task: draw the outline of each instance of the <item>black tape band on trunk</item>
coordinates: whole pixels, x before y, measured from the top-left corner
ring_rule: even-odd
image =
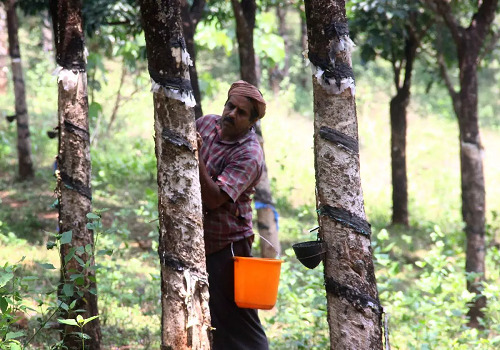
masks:
[[[365,220],[343,209],[337,208],[330,206],[326,205],[319,208],[318,213],[321,215],[325,215],[340,223],[353,229],[357,232],[365,236],[370,237],[371,235],[371,228],[369,223]]]
[[[194,150],[191,144],[186,138],[179,134],[169,129],[165,128],[162,131],[162,139],[173,144],[179,147],[186,147],[189,151],[193,152]]]
[[[353,288],[348,286],[342,285],[329,276],[325,280],[325,287],[327,292],[337,297],[345,299],[347,301],[356,308],[362,307],[363,309],[368,307],[373,310],[376,314],[380,315],[383,313],[383,309],[378,300],[375,299],[368,295],[365,295]]]
[[[150,66],[148,66],[148,69],[150,76],[153,80],[155,82],[165,88],[174,89],[178,90],[182,94],[188,93],[192,93],[191,81],[187,79],[167,77],[162,75]]]
[[[89,132],[86,130],[66,120],[64,122],[64,130],[68,132],[79,136],[83,139],[87,141],[89,140]]]
[[[62,181],[66,188],[70,189],[77,192],[83,196],[90,200],[92,200],[91,189],[84,184],[80,181],[72,178],[67,174],[64,172],[60,171],[60,176]]]
[[[342,133],[330,128],[325,126],[321,126],[319,131],[320,137],[324,139],[341,145],[348,149],[357,153],[359,152],[359,148],[358,141],[355,139]]]

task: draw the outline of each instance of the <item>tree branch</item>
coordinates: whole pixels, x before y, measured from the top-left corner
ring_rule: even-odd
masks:
[[[463,28],[459,26],[455,17],[453,16],[451,7],[450,7],[449,3],[444,0],[424,0],[428,5],[432,11],[438,14],[443,18],[451,33],[456,43],[460,42],[461,35],[460,33]],[[498,1],[494,0],[492,1]]]
[[[195,29],[197,25],[201,19],[206,2],[206,0],[194,0],[192,5],[190,9],[190,14],[193,26]]]
[[[468,30],[474,30],[479,38],[480,42],[484,40],[487,34],[489,28],[495,17],[496,8],[498,4],[498,0],[483,0],[480,4],[477,13],[474,14],[469,27]]]
[[[490,41],[485,47],[482,53],[478,58],[478,59],[477,63],[481,62],[489,52],[493,51],[498,42],[500,38],[500,31],[494,33]]]

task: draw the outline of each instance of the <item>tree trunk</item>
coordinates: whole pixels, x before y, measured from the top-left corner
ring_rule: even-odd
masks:
[[[182,32],[180,0],[169,0],[160,2],[152,0],[142,0],[140,4],[146,41],[149,72],[153,81],[154,105],[155,148],[157,160],[158,196],[158,208],[160,223],[158,252],[161,266],[162,349],[210,349],[210,316],[208,304],[209,297],[204,248],[201,195],[197,162],[195,120],[193,107],[195,103],[189,79],[189,60]]]
[[[393,189],[392,196],[393,207],[392,216],[392,223],[408,226],[408,202],[407,179],[406,154],[406,133],[407,129],[406,110],[409,100],[409,96],[405,97],[401,95],[401,90],[399,90],[397,95],[392,98],[390,104],[391,140],[391,157],[392,185]]]
[[[41,40],[41,44],[43,52],[48,54],[52,53],[54,48],[53,33],[51,21],[48,11],[43,11],[42,13],[42,17]]]
[[[390,106],[391,134],[391,157],[392,179],[393,193],[392,197],[393,203],[392,223],[407,226],[409,225],[408,212],[408,200],[406,154],[407,111],[410,100],[410,94],[413,65],[416,55],[416,51],[420,43],[410,27],[408,30],[408,37],[405,43],[405,54],[404,81],[400,87],[399,81],[400,69],[394,69],[395,83],[397,94],[391,99]]]
[[[259,86],[259,81],[257,73],[254,47],[253,42],[253,31],[255,27],[255,21],[256,7],[255,0],[231,0],[236,20],[236,28],[239,51],[240,71],[241,78],[257,87]],[[267,165],[265,165],[265,170],[262,175],[260,180],[255,189],[254,201],[257,208],[257,216],[259,235],[264,238],[261,244],[261,257],[275,258],[280,251],[277,227],[274,215],[274,207],[267,170]],[[260,127],[258,122],[257,129],[261,146],[263,147],[264,141]],[[275,249],[273,249],[266,240],[272,243]]]
[[[478,118],[477,113],[478,97],[477,70],[476,66],[477,56],[471,55],[464,50],[464,56],[459,58],[460,64],[460,114],[458,114],[460,146],[461,174],[462,206],[462,216],[465,223],[465,231],[467,240],[466,253],[466,273],[474,276],[467,278],[467,290],[479,296],[471,304],[468,316],[470,317],[469,326],[480,329],[480,318],[484,318],[484,313],[481,309],[486,306],[486,299],[481,292],[481,284],[485,279],[485,258],[486,254],[485,233],[485,185],[482,154],[483,150],[480,137]],[[472,38],[461,43],[466,47]]]
[[[448,2],[441,0],[427,0],[435,4],[435,9],[449,28],[456,46],[460,74],[459,78],[460,90],[458,94],[447,84],[458,120],[460,149],[461,170],[462,216],[465,223],[466,242],[466,262],[467,286],[468,291],[476,294],[474,300],[469,302],[469,326],[475,328],[482,328],[480,319],[484,317],[484,313],[481,309],[486,306],[486,298],[481,292],[481,284],[485,279],[485,258],[486,254],[485,235],[485,187],[482,152],[478,118],[478,92],[477,69],[480,59],[480,50],[495,18],[498,0],[485,0],[479,3],[478,11],[472,16],[470,26],[466,28],[459,25]]]
[[[196,53],[194,41],[194,37],[197,25],[201,18],[202,12],[206,2],[205,0],[194,0],[192,7],[187,0],[181,0],[181,11],[182,21],[187,50],[190,55],[193,64],[189,66],[190,79],[193,90],[193,94],[196,101],[196,104],[194,108],[196,120],[203,115],[201,103],[201,95],[196,66]]]
[[[9,53],[11,58],[12,76],[14,84],[15,104],[15,108],[17,124],[17,141],[19,173],[19,179],[22,181],[32,178],[34,176],[34,172],[31,154],[31,145],[29,129],[29,119],[26,102],[26,98],[25,85],[21,60],[18,36],[18,19],[16,11],[16,0],[9,0],[6,4],[7,20],[9,43]]]
[[[73,300],[77,300],[74,310],[79,309],[86,310],[81,315],[85,318],[98,315],[97,294],[94,266],[94,238],[93,231],[87,228],[87,215],[91,210],[91,170],[86,67],[84,53],[84,38],[81,13],[81,4],[79,0],[60,1],[52,2],[51,10],[54,26],[54,32],[59,40],[56,40],[56,58],[60,72],[58,78],[58,115],[59,145],[57,159],[57,192],[59,204],[59,232],[73,231],[71,243],[61,245],[61,283],[74,286],[76,290],[73,294],[69,294],[59,287],[58,298],[68,304]],[[101,349],[101,333],[99,319],[95,319],[84,326],[84,332],[92,338],[85,341],[86,349]],[[82,349],[82,342],[80,338],[69,333],[79,331],[78,327],[64,326],[64,345],[71,349]],[[82,285],[72,281],[70,275],[83,274]],[[75,312],[68,312],[63,318],[76,318]],[[77,260],[85,262],[90,262],[89,266],[83,267]],[[86,248],[84,252],[78,250],[88,246],[92,249]],[[74,253],[76,258],[70,258]]]
[[[379,302],[370,243],[370,226],[366,219],[361,186],[357,120],[354,93],[354,78],[351,65],[351,57],[344,1],[312,0],[305,2],[306,15],[309,43],[309,59],[317,71],[313,76],[314,110],[314,143],[316,178],[317,209],[320,228],[319,235],[326,245],[325,264],[325,283],[327,294],[327,307],[331,349],[382,349],[382,339],[381,316],[383,310]]]
[[[7,76],[8,69],[7,64],[8,50],[8,46],[7,42],[8,40],[6,20],[6,12],[4,3],[0,3],[0,94],[6,94],[7,90],[8,82],[8,74]]]
[[[302,10],[300,14],[301,26],[301,40],[302,52],[306,52],[307,49],[308,51],[308,45],[307,28],[306,21],[302,12]],[[306,89],[308,80],[307,74],[302,74],[301,76],[300,83],[303,89]]]
[[[276,6],[276,15],[278,19],[279,26],[278,30],[279,34],[283,39],[284,43],[285,54],[284,61],[284,66],[281,70],[278,63],[273,67],[269,69],[269,84],[274,94],[277,95],[280,90],[280,84],[283,79],[288,75],[290,57],[289,59],[290,51],[290,42],[287,28],[286,23],[287,7],[286,3],[284,4],[279,4],[279,2]]]
[[[242,79],[257,87],[259,86],[258,75],[257,76],[255,53],[253,41],[253,33],[255,26],[256,5],[255,0],[231,0],[236,21],[236,33],[237,37],[240,66],[240,74]]]

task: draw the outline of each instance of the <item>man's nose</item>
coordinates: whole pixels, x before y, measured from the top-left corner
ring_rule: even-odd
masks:
[[[228,114],[228,116],[231,116],[229,117],[234,118],[236,114],[236,108],[234,108],[230,110]]]

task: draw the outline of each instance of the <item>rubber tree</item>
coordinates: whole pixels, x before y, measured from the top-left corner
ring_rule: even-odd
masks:
[[[204,248],[202,207],[197,158],[194,107],[195,103],[189,77],[189,66],[191,62],[183,36],[181,17],[181,0],[156,1],[152,0],[141,0],[140,5],[147,50],[148,68],[153,86],[155,145],[157,165],[159,229],[159,244],[158,251],[161,269],[161,292],[162,324],[161,339],[162,349],[210,349],[210,316],[208,304],[209,297]]]
[[[240,67],[240,75],[242,79],[258,87],[259,81],[257,71],[254,45],[253,41],[255,25],[256,5],[255,0],[231,0],[236,22],[236,33],[237,37]],[[261,256],[266,257],[273,258],[280,254],[280,248],[275,211],[267,168],[265,163],[261,179],[257,185],[254,200],[257,210],[257,219],[259,235],[264,238],[261,242]],[[260,123],[257,126],[257,132],[262,148],[264,143],[264,139],[260,127]]]
[[[75,310],[86,310],[81,313],[82,317],[87,318],[98,315],[97,292],[93,253],[94,239],[94,232],[87,228],[87,216],[91,211],[91,168],[86,65],[85,44],[82,21],[80,0],[53,0],[51,4],[50,12],[53,20],[58,78],[58,147],[56,176],[57,180],[57,193],[59,212],[59,233],[71,233],[71,241],[60,246],[61,266],[61,286],[58,291],[58,298],[63,301],[76,300]],[[88,349],[100,349],[101,335],[99,318],[85,325],[85,333],[91,337],[86,342]],[[82,344],[80,337],[73,335],[72,331],[78,333],[79,327],[66,325],[64,331],[64,345],[70,349],[81,348]],[[64,318],[75,318],[75,313],[70,310]],[[72,275],[81,275],[78,282],[73,282]]]
[[[428,31],[433,22],[433,17],[423,11],[423,5],[418,1],[401,0],[379,1],[374,1],[367,5],[364,1],[357,0],[352,2],[353,20],[351,24],[354,39],[358,35],[364,38],[361,48],[361,58],[365,62],[379,58],[386,60],[392,65],[393,81],[396,93],[391,99],[390,106],[391,141],[390,146],[392,182],[392,223],[409,226],[408,199],[408,185],[406,156],[407,108],[410,102],[412,77],[414,64],[417,57],[417,51],[425,39]]]
[[[325,284],[327,295],[327,311],[330,334],[331,349],[382,349],[382,308],[379,301],[374,270],[373,257],[370,241],[371,230],[370,225],[366,220],[361,184],[358,133],[355,98],[355,84],[351,61],[351,49],[353,44],[349,36],[344,0],[307,0],[305,5],[308,41],[308,56],[313,68],[314,124],[314,144],[317,206],[319,225],[319,236],[326,246],[324,265]]]
[[[485,234],[485,185],[483,159],[483,147],[481,141],[478,117],[478,84],[477,69],[482,57],[482,49],[488,36],[498,8],[498,0],[484,0],[478,2],[469,19],[460,18],[460,12],[447,1],[441,0],[425,0],[430,8],[441,17],[451,34],[452,39],[456,47],[456,54],[459,71],[459,91],[455,89],[449,76],[444,61],[438,60],[441,64],[441,71],[453,103],[454,111],[458,119],[461,174],[462,217],[465,223],[466,242],[466,258],[467,290],[477,295],[469,303],[469,326],[476,328],[482,328],[480,320],[484,315],[483,309],[486,305],[486,298],[481,292],[481,284],[485,279],[485,257],[486,253]]]
[[[0,2],[0,94],[4,94],[7,92],[8,80],[7,70],[8,44],[7,26],[5,4],[2,2]]]
[[[11,65],[15,99],[15,110],[17,129],[18,170],[18,174],[19,180],[23,181],[34,177],[34,171],[31,152],[31,144],[29,128],[29,118],[26,100],[26,94],[18,35],[19,24],[16,9],[16,0],[9,0],[5,2],[9,45],[9,54],[11,58]]]
[[[206,2],[205,0],[194,0],[190,6],[188,0],[181,0],[181,14],[184,33],[188,54],[189,52],[193,64],[189,66],[190,78],[196,103],[195,108],[195,118],[197,119],[203,116],[201,101],[201,94],[198,80],[198,76],[196,66],[196,52],[194,40],[194,35],[195,35],[197,26],[201,19]]]

